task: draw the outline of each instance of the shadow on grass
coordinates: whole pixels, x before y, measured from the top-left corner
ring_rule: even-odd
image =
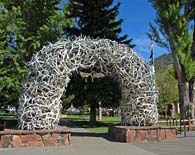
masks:
[[[60,124],[63,125],[64,123],[64,126],[68,126],[72,128],[78,127],[85,128],[90,128],[105,127],[109,127],[109,126],[114,124],[115,125],[120,125],[119,123],[115,123],[101,122],[97,122],[93,125],[89,124],[89,121],[85,120],[82,120],[77,118],[73,120],[65,119],[66,120],[62,119],[61,120]]]
[[[84,132],[74,131],[75,130],[71,131],[71,136],[74,137],[93,137],[102,138],[112,142],[114,142],[114,139],[113,138],[109,136],[107,132],[101,133],[96,133],[92,131],[93,132],[87,131],[82,131]],[[60,122],[60,126],[66,126],[70,128],[83,128],[85,129],[92,128],[88,121],[79,121],[67,120],[61,119]],[[107,123],[97,122],[95,126],[93,126],[93,128],[104,127],[106,127],[108,129],[109,126],[113,124],[111,123]]]
[[[71,136],[74,137],[91,137],[98,138],[102,138],[106,140],[111,142],[115,142],[115,140],[111,137],[107,134],[109,133],[99,133],[85,132],[71,132]]]

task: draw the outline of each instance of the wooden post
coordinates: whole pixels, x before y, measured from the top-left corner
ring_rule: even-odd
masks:
[[[184,137],[186,137],[186,128],[185,119],[183,119],[184,125]]]
[[[190,118],[188,118],[188,122],[189,128],[188,126],[188,131],[191,131],[191,122]]]

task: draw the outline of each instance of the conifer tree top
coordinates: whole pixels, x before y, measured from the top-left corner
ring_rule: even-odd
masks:
[[[106,38],[117,41],[121,43],[127,44],[133,47],[132,42],[131,44],[132,39],[126,39],[129,37],[126,35],[119,37],[120,34],[122,30],[121,28],[121,24],[124,20],[120,19],[119,20],[116,18],[119,13],[120,2],[119,4],[118,2],[115,6],[111,6],[113,5],[113,0],[92,0],[94,1],[88,0],[70,0],[68,7],[69,12],[68,10],[67,17],[70,18],[74,18],[76,21],[76,25],[73,27],[66,29],[66,30],[70,36],[74,35],[78,36],[82,35],[89,36],[93,38]]]

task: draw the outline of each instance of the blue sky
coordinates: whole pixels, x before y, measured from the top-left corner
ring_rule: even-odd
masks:
[[[122,28],[122,33],[120,34],[126,34],[131,38],[133,39],[133,43],[137,45],[134,49],[138,54],[146,60],[148,61],[150,56],[150,53],[149,46],[151,42],[149,38],[148,38],[146,34],[149,30],[149,22],[155,23],[154,22],[154,20],[156,16],[155,11],[147,0],[115,0],[115,3],[120,2],[121,2],[121,4],[118,17],[119,19],[121,18],[123,19]],[[163,54],[168,53],[168,49],[163,49],[155,45],[155,57],[157,57]]]

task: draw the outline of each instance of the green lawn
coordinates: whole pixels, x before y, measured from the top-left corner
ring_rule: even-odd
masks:
[[[67,118],[64,119],[78,126],[85,128],[90,131],[96,133],[107,133],[108,131],[108,127],[112,124],[120,124],[121,120],[121,118],[119,117],[102,117],[102,121],[101,122],[97,121],[96,125],[92,128],[91,126],[90,128],[89,121],[89,115],[67,115]],[[98,121],[98,118],[97,119]]]
[[[90,131],[94,133],[107,133],[108,131],[108,129],[109,125],[114,124],[119,124],[119,126],[121,122],[121,118],[119,117],[103,117],[102,122],[97,122],[97,124],[92,128],[90,127],[88,123],[89,117],[89,115],[67,115],[67,118],[64,119],[67,120],[72,123],[78,126],[85,128]],[[163,122],[159,121],[158,125],[165,126],[167,126],[165,119]],[[168,123],[168,127],[170,125],[172,126],[173,124]],[[180,123],[178,120],[178,127]],[[98,118],[97,119],[98,121]]]
[[[89,115],[68,115],[67,118],[64,119],[67,120],[72,123],[78,126],[80,126],[87,129],[88,130],[95,133],[107,133],[108,127],[109,125],[114,124],[120,124],[120,117],[104,117],[102,118],[102,122],[97,122],[97,124],[93,128],[88,125]],[[6,128],[15,129],[16,129],[17,123],[17,121],[15,115],[11,114],[0,113],[0,120],[6,120],[7,124]],[[3,130],[1,127],[0,130]],[[98,121],[98,118],[97,119]]]
[[[108,131],[108,127],[112,124],[120,125],[121,121],[121,118],[119,117],[109,117],[103,116],[102,120],[100,123],[97,116],[97,123],[92,129],[89,124],[89,115],[67,115],[66,119],[65,117],[64,119],[78,126],[85,128],[90,131],[94,133],[107,133]],[[0,120],[6,120],[7,124],[6,128],[15,129],[17,128],[17,123],[16,116],[12,114],[10,114],[0,113]],[[167,124],[164,122],[160,122],[159,120],[159,125],[165,126]],[[1,131],[3,129],[1,128],[0,128]],[[179,126],[179,121],[178,124]]]

